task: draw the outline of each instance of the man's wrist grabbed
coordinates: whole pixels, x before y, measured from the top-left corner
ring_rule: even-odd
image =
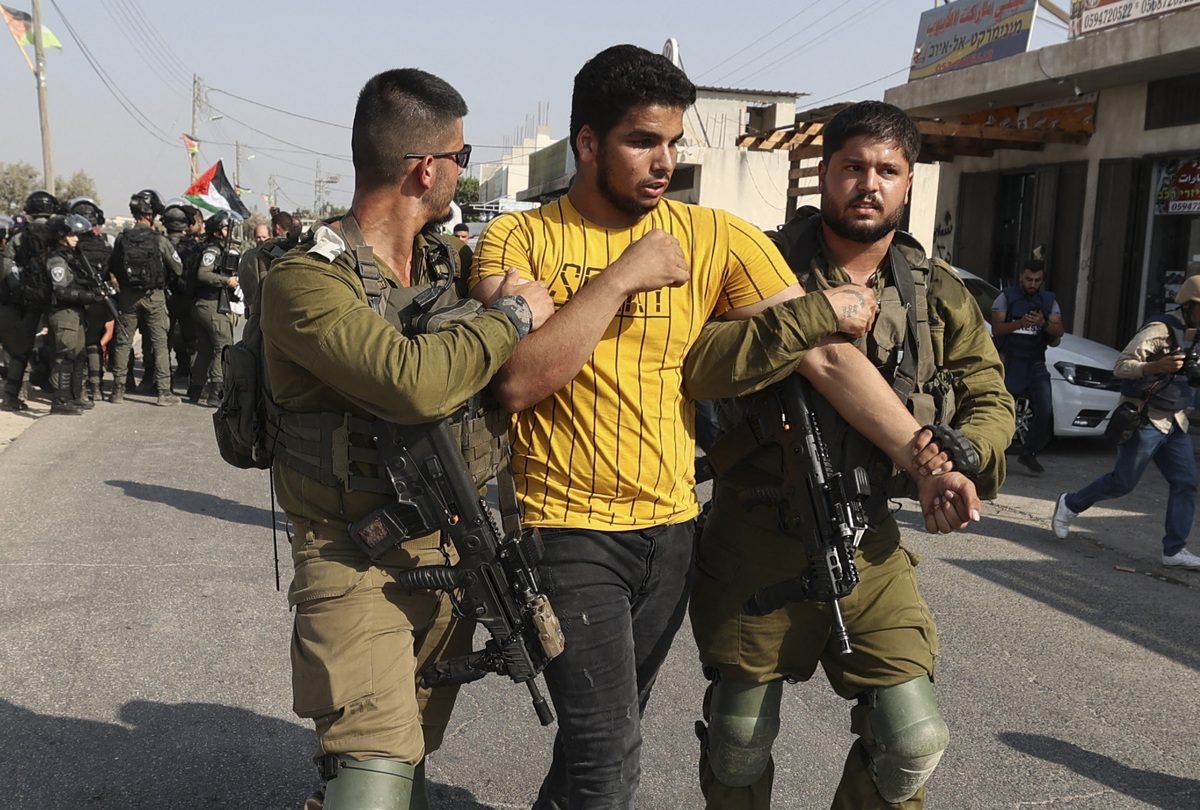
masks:
[[[518,295],[507,295],[501,297],[491,304],[489,308],[499,311],[507,317],[517,332],[518,339],[522,339],[530,333],[533,327],[532,312],[528,304],[524,298]]]
[[[946,425],[927,425],[923,428],[933,433],[933,439],[938,445],[942,451],[948,455],[953,463],[954,471],[965,475],[973,480],[979,474],[981,467],[981,460],[977,450],[961,431]]]

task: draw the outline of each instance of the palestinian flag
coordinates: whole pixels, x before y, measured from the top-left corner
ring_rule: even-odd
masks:
[[[33,20],[30,14],[0,5],[0,13],[20,45],[34,44]],[[42,29],[43,43],[44,47],[56,48],[61,50],[63,46],[56,36],[43,24]]]
[[[196,140],[188,134],[182,134],[182,139],[185,145],[188,155],[194,155],[198,153],[198,141]]]
[[[231,211],[239,215],[244,221],[250,217],[250,212],[239,199],[234,188],[225,175],[222,161],[218,161],[194,182],[184,193],[184,197],[198,207],[211,213],[222,211]]]

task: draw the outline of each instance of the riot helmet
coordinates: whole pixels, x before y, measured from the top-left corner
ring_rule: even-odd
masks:
[[[132,195],[130,202],[130,211],[136,216],[147,216],[152,218],[162,213],[164,209],[161,197],[154,189],[144,189]]]
[[[183,206],[179,204],[170,204],[163,211],[160,218],[168,233],[183,233],[191,222],[191,218]]]
[[[66,202],[66,212],[80,215],[87,219],[93,226],[102,226],[105,222],[104,212],[93,198],[86,196],[78,196]]]
[[[205,231],[207,236],[211,237],[219,234],[222,229],[231,226],[241,220],[229,211],[223,210],[215,213],[205,221]]]
[[[48,227],[51,238],[57,241],[71,235],[80,236],[91,231],[92,225],[86,218],[78,214],[58,214],[51,217],[48,222]]]
[[[56,197],[44,189],[37,189],[29,194],[24,203],[24,212],[31,217],[47,217],[56,214],[60,211],[60,204]]]

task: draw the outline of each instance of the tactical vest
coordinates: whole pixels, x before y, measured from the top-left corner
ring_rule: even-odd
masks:
[[[150,228],[135,228],[121,235],[122,257],[122,267],[118,269],[122,287],[137,291],[165,289],[166,273],[158,241],[159,235]]]
[[[1148,404],[1152,407],[1174,412],[1183,410],[1190,405],[1192,393],[1185,376],[1181,374],[1154,375],[1122,380],[1121,387],[1121,396],[1139,399],[1145,399],[1149,393]],[[1171,315],[1161,315],[1150,319],[1142,326],[1143,330],[1149,323],[1162,323],[1170,328],[1172,340],[1171,353],[1181,351],[1185,338],[1185,327],[1178,319]]]
[[[932,259],[926,259],[918,244],[907,235],[896,231],[889,254],[891,282],[878,296],[879,313],[869,334],[853,342],[882,373],[919,424],[950,424],[956,410],[952,375],[936,367],[931,326],[941,326],[927,296]],[[722,477],[722,482],[743,493],[779,485],[783,467],[779,447],[758,446],[752,422],[757,419],[783,417],[776,392],[770,389],[743,399],[722,401],[717,408],[724,434],[714,452],[738,447],[741,458]],[[844,420],[824,397],[813,391],[811,400],[836,469],[847,472],[856,465],[866,468],[872,491],[865,508],[873,527],[886,517],[888,499],[917,496],[915,484],[906,473],[896,471],[891,460]],[[827,267],[819,237],[821,221],[817,208],[805,207],[779,231],[767,235],[776,243],[808,294],[832,287],[825,274]],[[746,508],[743,497],[743,508],[750,523],[778,531],[777,513],[771,508]]]
[[[198,273],[201,266],[209,267],[213,272],[220,272],[223,255],[223,245],[218,241],[206,241],[196,254],[191,273],[190,284],[185,283],[185,288],[190,289],[192,297],[196,300],[215,301],[220,299],[223,288],[198,283]]]
[[[327,486],[392,495],[396,493],[381,464],[372,439],[374,420],[347,414],[277,412],[278,437],[275,454],[285,465]],[[464,292],[456,282],[457,268],[456,255],[435,231],[425,231],[428,248],[414,256],[414,271],[423,267],[430,282],[406,287],[391,287],[382,275],[352,216],[342,219],[342,236],[356,260],[356,267],[371,307],[409,339],[423,333],[425,316],[440,310],[461,309],[465,317],[479,309],[473,302],[464,302]],[[475,485],[481,489],[495,475],[507,459],[510,418],[485,388],[470,398],[450,418],[450,425]],[[370,465],[375,475],[360,475],[353,471],[361,465]]]
[[[102,277],[105,272],[112,250],[103,236],[89,233],[80,237],[76,250],[85,257],[93,272],[98,276]],[[89,289],[95,288],[91,274],[85,274],[77,279],[80,283]]]
[[[43,308],[49,304],[51,299],[51,290],[49,277],[46,270],[45,255],[52,246],[45,220],[31,220],[24,228],[16,233],[12,239],[14,264],[19,268],[19,284],[21,303],[28,310]]]
[[[998,351],[1002,352],[1006,363],[1021,364],[1045,363],[1045,349],[1049,342],[1049,336],[1042,327],[1036,334],[1018,331],[994,338]],[[1032,296],[1027,296],[1019,285],[1004,288],[1003,293],[1008,303],[1007,322],[1020,320],[1034,308],[1041,308],[1045,314],[1047,323],[1056,301],[1054,294],[1044,290],[1040,290]]]

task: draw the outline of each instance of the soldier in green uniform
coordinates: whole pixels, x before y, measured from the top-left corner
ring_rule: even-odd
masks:
[[[56,390],[51,402],[51,413],[79,415],[86,409],[94,408],[94,403],[83,396],[83,388],[86,371],[85,337],[86,307],[99,301],[100,296],[83,281],[86,277],[76,250],[80,236],[91,231],[91,224],[79,214],[53,215],[48,224],[49,233],[55,244],[46,258],[46,270],[50,283],[51,293],[47,316],[54,352],[51,378]]]
[[[832,611],[828,602],[793,602],[765,616],[746,616],[743,606],[760,589],[803,574],[808,564],[800,539],[781,530],[781,505],[747,493],[779,490],[783,471],[777,447],[721,444],[744,436],[751,399],[721,403],[723,436],[713,451],[727,462],[717,476],[712,512],[700,541],[690,615],[705,672],[712,682],[705,697],[700,780],[709,808],[769,808],[773,773],[772,742],[778,731],[782,682],[809,680],[819,662],[837,694],[856,703],[850,714],[854,741],[832,804],[837,810],[923,807],[924,784],[949,740],[931,689],[937,645],[934,621],[915,584],[916,555],[904,547],[887,499],[915,494],[914,484],[817,394],[811,396],[836,469],[865,468],[872,486],[866,509],[869,526],[854,557],[862,580],[841,604],[852,650],[847,655],[836,652],[831,642]],[[839,113],[824,130],[824,156],[819,168],[822,210],[804,209],[773,237],[808,292],[851,282],[871,287],[880,301],[880,313],[870,333],[855,344],[882,372],[921,424],[946,426],[938,439],[959,472],[972,476],[980,498],[994,498],[1005,473],[1004,451],[1012,434],[1013,403],[1004,386],[1003,371],[975,301],[947,264],[928,258],[915,239],[895,230],[904,211],[921,142],[916,126],[900,109],[879,102],[862,102]],[[721,381],[738,380],[745,394],[779,378],[777,366],[767,352],[747,353],[738,333],[712,323],[689,359],[689,384],[697,397],[728,394]]]
[[[118,237],[109,264],[109,272],[119,283],[118,305],[121,323],[114,340],[115,359],[113,364],[114,386],[109,401],[115,404],[124,401],[127,373],[129,368],[134,330],[141,328],[144,342],[149,343],[147,355],[152,352],[157,393],[157,404],[161,406],[177,405],[180,401],[171,391],[170,357],[167,342],[169,319],[166,307],[166,288],[171,277],[181,277],[182,267],[178,254],[167,239],[153,229],[154,219],[165,210],[160,197],[154,190],[144,189],[130,198],[130,209],[136,224]]]
[[[45,253],[51,241],[43,228],[50,216],[61,212],[58,199],[42,188],[29,193],[24,203],[24,209],[27,219],[23,226],[15,229],[4,249],[4,256],[10,272],[16,279],[15,291],[11,299],[20,310],[20,325],[9,338],[10,359],[7,367],[2,406],[5,410],[24,411],[29,407],[19,396],[30,357],[43,323],[50,295],[49,284],[43,273]],[[43,380],[49,375],[36,368],[30,372],[31,386],[39,376],[43,377],[42,387],[47,388]]]
[[[249,343],[259,339],[261,312],[260,296],[262,283],[272,263],[294,247],[299,241],[301,233],[300,224],[288,212],[274,210],[271,220],[272,237],[243,253],[238,266],[238,277],[246,308],[246,319],[243,331],[243,339]]]
[[[199,338],[188,391],[188,400],[212,407],[220,406],[223,375],[222,356],[223,349],[233,343],[233,324],[230,318],[229,295],[239,284],[238,276],[226,266],[226,245],[229,233],[231,218],[229,212],[221,211],[211,216],[205,223],[206,239],[192,259],[193,263],[188,272],[194,299],[191,317],[197,329]]]
[[[468,652],[473,626],[454,619],[447,596],[433,591],[406,592],[395,583],[398,570],[456,559],[438,535],[413,538],[373,563],[349,538],[348,525],[396,498],[395,489],[372,457],[371,426],[375,420],[419,424],[456,415],[511,355],[520,339],[547,318],[554,308],[545,286],[512,277],[499,301],[486,309],[458,299],[456,252],[439,233],[471,150],[463,143],[462,118],[468,110],[460,95],[441,79],[414,68],[384,72],[368,81],[359,95],[351,137],[356,184],[350,214],[316,228],[310,237],[272,265],[261,291],[263,349],[274,403],[281,409],[273,469],[280,503],[295,526],[291,550],[296,573],[288,597],[296,612],[292,646],[294,711],[314,720],[319,741],[314,758],[327,781],[322,802],[327,810],[427,807],[422,779],[424,757],[440,745],[457,688],[420,689],[418,675],[431,662]],[[506,434],[508,420],[498,413],[492,421],[479,420],[491,441]],[[475,468],[477,483],[492,470]],[[318,807],[322,796],[313,795],[307,807]]]
[[[190,383],[192,362],[197,349],[197,331],[192,317],[193,293],[185,278],[181,277],[169,285],[167,306],[169,318],[168,342],[175,354],[176,364],[174,376]],[[203,231],[203,220],[198,208],[177,199],[168,203],[160,219],[166,231],[167,238],[178,254],[186,276],[192,261],[193,253],[198,249]]]

